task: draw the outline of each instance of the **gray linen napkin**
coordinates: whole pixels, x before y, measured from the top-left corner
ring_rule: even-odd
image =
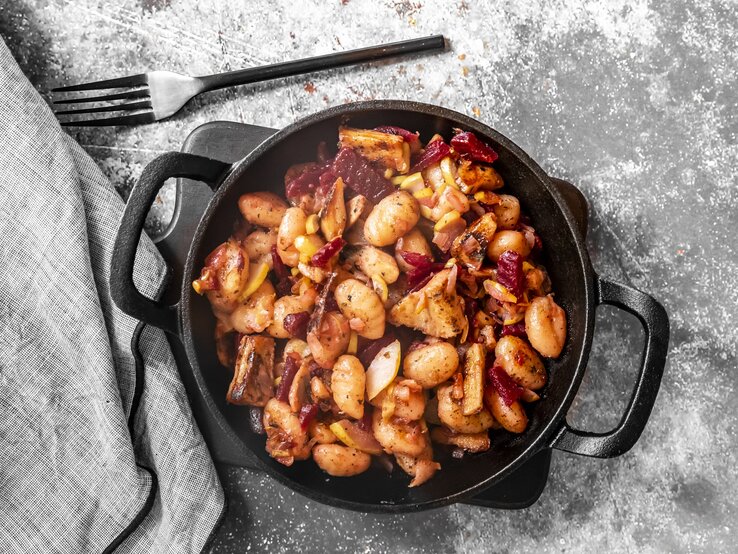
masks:
[[[141,326],[111,303],[108,281],[114,236],[124,203],[87,154],[60,127],[51,112],[17,66],[6,46],[0,39],[0,306],[0,552],[103,552],[201,552],[224,509],[224,498],[209,453],[195,424],[166,339],[160,330]],[[165,268],[151,241],[144,237],[139,247],[135,280],[143,295],[156,295],[165,277]],[[130,344],[141,328],[139,367]]]

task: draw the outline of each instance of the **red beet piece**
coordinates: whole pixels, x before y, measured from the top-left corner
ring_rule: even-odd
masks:
[[[271,248],[271,256],[273,264],[274,273],[277,281],[276,287],[280,297],[291,294],[292,283],[290,277],[290,272],[286,265],[282,261],[278,253],[277,253],[276,245]]]
[[[335,175],[342,178],[345,184],[357,193],[366,197],[372,202],[376,204],[383,198],[393,193],[396,188],[376,169],[364,158],[350,148],[341,148],[333,161],[332,170]]]
[[[497,365],[494,365],[488,369],[488,375],[491,385],[500,396],[505,404],[509,406],[520,398],[524,392],[523,388],[519,385],[507,374],[503,368]]]
[[[376,128],[373,130],[389,134],[400,136],[407,142],[411,144],[419,140],[419,133],[415,132],[416,133],[411,132],[406,129],[400,127],[394,126],[381,126]]]
[[[525,323],[523,321],[510,325],[505,325],[502,327],[501,336],[507,336],[509,335],[523,338],[527,337],[525,326]]]
[[[330,294],[326,297],[325,308],[326,312],[336,311],[340,311],[337,301],[334,294]]]
[[[413,292],[420,289],[428,282],[433,274],[441,270],[445,267],[445,263],[435,262],[428,256],[403,250],[400,254],[404,261],[414,267],[407,274],[407,282],[408,292]]]
[[[317,416],[318,410],[317,404],[310,404],[308,405],[304,405],[300,410],[298,418],[300,425],[303,430],[306,430],[313,419]]]
[[[498,154],[489,146],[481,141],[474,133],[466,131],[456,134],[450,141],[451,146],[461,155],[475,161],[488,163],[492,163],[498,158]]]
[[[422,268],[431,266],[433,264],[433,260],[428,256],[414,252],[410,251],[401,251],[400,255],[406,263],[416,268]]]
[[[519,253],[509,250],[502,253],[498,260],[497,267],[497,281],[509,290],[516,297],[521,296],[524,290],[525,278],[522,267],[523,262],[523,258]]]
[[[337,177],[331,170],[327,170],[322,173],[319,178],[319,182],[318,189],[324,197],[328,195],[334,186],[337,179]]]
[[[319,185],[321,176],[325,170],[325,166],[313,163],[305,167],[299,175],[285,184],[285,194],[287,198],[298,198],[302,195],[313,192]]]
[[[271,255],[273,263],[273,267],[275,274],[279,280],[287,279],[289,277],[290,273],[287,267],[283,262],[277,251],[276,245],[271,247]]]
[[[414,173],[420,171],[433,164],[438,162],[442,159],[450,154],[450,148],[443,140],[437,140],[428,144],[424,152],[420,158],[411,169],[409,173]]]
[[[364,368],[368,368],[369,365],[374,359],[380,350],[394,341],[397,338],[392,334],[385,333],[384,336],[372,342],[368,345],[359,349],[358,356]]]
[[[329,260],[339,253],[341,249],[345,246],[346,242],[342,237],[336,237],[319,249],[311,258],[311,264],[316,267],[323,268],[327,267]]]
[[[276,399],[283,402],[287,402],[290,389],[295,376],[300,366],[300,358],[296,353],[292,353],[286,357],[280,382],[275,395]]]
[[[288,314],[284,317],[283,324],[285,330],[293,337],[305,340],[307,331],[307,326],[311,315],[306,311],[303,312]]]

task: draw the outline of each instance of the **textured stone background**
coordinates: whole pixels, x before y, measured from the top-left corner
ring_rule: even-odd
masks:
[[[0,4],[0,32],[42,95],[54,86],[156,69],[202,74],[440,32],[453,41],[452,52],[403,62],[347,69],[204,95],[170,121],[138,128],[82,130],[75,135],[124,195],[148,162],[161,152],[177,149],[198,124],[219,118],[279,127],[327,106],[368,98],[404,98],[440,104],[484,120],[517,142],[550,173],[577,184],[590,201],[591,230],[588,241],[596,271],[655,294],[670,312],[672,331],[668,363],[659,398],[641,440],[630,453],[614,460],[592,460],[555,452],[547,491],[535,506],[522,512],[501,512],[460,505],[403,518],[354,514],[314,504],[262,476],[231,468],[223,470],[232,508],[212,547],[213,552],[269,551],[406,552],[566,551],[571,552],[726,552],[735,549],[738,483],[736,424],[738,265],[737,113],[738,21],[735,2],[687,1],[639,2],[542,0],[517,2],[332,0],[311,2],[188,0],[3,0]],[[569,416],[581,428],[605,430],[617,423],[629,395],[642,341],[636,320],[611,309],[600,309],[589,373]],[[164,194],[158,209],[159,220],[171,208],[171,195]]]

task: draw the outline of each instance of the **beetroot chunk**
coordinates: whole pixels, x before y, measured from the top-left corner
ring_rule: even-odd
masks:
[[[401,251],[400,255],[406,263],[414,267],[407,274],[407,282],[408,292],[414,292],[418,290],[428,282],[433,274],[443,269],[446,265],[441,262],[434,262],[429,256],[408,251]]]
[[[317,416],[318,412],[318,404],[310,404],[308,405],[304,405],[300,410],[298,418],[300,425],[303,430],[306,430],[313,419]]]
[[[411,169],[410,173],[421,171],[432,164],[440,162],[442,159],[450,154],[450,147],[442,140],[437,140],[428,144],[424,152],[420,158]]]
[[[368,344],[360,344],[359,347],[357,356],[365,368],[369,366],[381,349],[387,346],[396,340],[396,338],[390,330],[382,337],[373,341]],[[361,342],[364,343],[363,339]]]
[[[336,237],[319,249],[311,258],[311,264],[317,267],[322,268],[327,267],[328,263],[333,257],[339,253],[341,249],[345,246],[346,242],[342,237]]]
[[[498,259],[497,272],[497,281],[505,287],[514,295],[518,297],[522,295],[524,291],[525,278],[522,267],[523,261],[523,257],[517,252],[509,250],[504,252]]]
[[[456,134],[450,141],[451,146],[461,155],[474,161],[489,163],[493,163],[498,158],[498,154],[489,146],[483,142],[471,132],[466,131]]]
[[[491,385],[499,395],[507,406],[509,406],[523,395],[524,389],[519,385],[507,374],[503,368],[497,365],[493,365],[488,371],[488,375]]]
[[[288,199],[293,198],[298,198],[303,195],[314,192],[319,185],[321,176],[325,170],[324,166],[318,164],[312,163],[303,170],[297,177],[286,183],[285,188],[285,194]]]
[[[527,337],[525,326],[525,322],[520,322],[510,325],[505,325],[502,327],[501,336],[507,336],[509,335],[523,338]]]
[[[311,315],[306,311],[303,312],[287,314],[284,318],[283,323],[284,329],[293,337],[305,340],[307,331],[307,326]]]
[[[287,402],[290,389],[295,376],[300,367],[300,360],[299,355],[295,353],[292,353],[286,357],[280,382],[275,395],[276,399],[283,402]]]
[[[292,282],[290,278],[290,271],[280,258],[275,245],[271,250],[271,256],[273,264],[274,273],[277,279],[276,288],[280,297],[291,294]]]
[[[383,198],[393,193],[395,189],[391,183],[363,157],[350,148],[341,148],[333,162],[332,171],[337,177],[341,177],[346,185],[357,193],[366,197],[372,202],[376,204]]]
[[[389,134],[400,136],[408,143],[413,144],[419,140],[419,133],[415,132],[416,133],[411,132],[406,129],[400,127],[394,126],[381,126],[376,128],[373,130]]]

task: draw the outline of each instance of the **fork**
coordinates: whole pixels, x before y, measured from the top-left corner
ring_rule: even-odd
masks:
[[[377,60],[427,51],[445,49],[446,41],[442,34],[427,37],[397,42],[308,58],[199,77],[191,77],[167,71],[155,71],[124,77],[56,88],[51,91],[55,93],[124,88],[128,90],[103,95],[60,99],[53,101],[55,105],[106,102],[107,105],[70,110],[55,111],[57,116],[63,115],[94,114],[112,112],[134,112],[127,115],[60,122],[66,126],[93,126],[130,125],[155,122],[170,117],[181,109],[189,100],[201,93],[236,85],[241,85]],[[116,100],[126,100],[120,103],[109,103]]]

